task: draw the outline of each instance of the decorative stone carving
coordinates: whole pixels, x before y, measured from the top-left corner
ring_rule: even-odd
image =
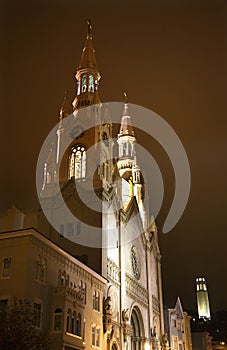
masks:
[[[103,306],[103,329],[104,333],[109,332],[110,334],[112,327],[112,311],[111,302],[111,298],[110,296],[106,296],[108,297],[104,299]]]
[[[124,309],[122,312],[123,328],[123,338],[125,343],[127,341],[127,337],[131,335],[132,333],[132,328],[130,324],[130,310],[128,309]]]
[[[122,318],[124,322],[129,322],[130,315],[129,311],[130,313],[129,309],[124,309],[122,312]]]

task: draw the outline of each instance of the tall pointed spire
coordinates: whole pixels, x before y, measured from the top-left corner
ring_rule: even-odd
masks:
[[[60,109],[60,120],[64,119],[67,116],[72,113],[72,109],[69,98],[68,99],[68,94],[66,90],[65,93],[62,105]]]
[[[134,136],[134,132],[131,121],[131,117],[129,113],[128,106],[128,96],[126,92],[124,92],[124,96],[125,100],[124,107],[122,115],[121,122],[120,130],[118,136],[118,138],[122,136]]]
[[[75,77],[77,81],[77,94],[73,102],[73,110],[77,109],[91,105],[100,103],[98,92],[98,83],[101,77],[98,71],[95,54],[95,51],[93,47],[92,32],[92,28],[90,19],[87,22],[88,27],[87,28],[87,32],[85,44],[83,49],[79,66],[77,71]]]
[[[92,34],[92,30],[91,21],[89,20],[87,20],[87,26],[88,24],[87,33],[85,44],[82,53],[79,69],[88,69],[86,68],[97,70],[97,65],[95,55],[95,51],[93,47]]]

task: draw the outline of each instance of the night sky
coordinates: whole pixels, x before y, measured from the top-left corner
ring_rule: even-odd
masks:
[[[13,205],[19,208],[38,207],[35,184],[35,172],[37,159],[42,143],[49,132],[58,121],[58,116],[65,89],[72,100],[75,95],[74,74],[78,66],[86,34],[86,19],[90,18],[93,25],[93,39],[99,70],[102,76],[100,83],[100,97],[103,102],[122,101],[123,91],[127,91],[131,102],[148,108],[160,115],[170,124],[182,141],[190,162],[192,181],[189,202],[182,217],[174,229],[166,235],[161,230],[171,204],[174,192],[174,176],[169,158],[157,142],[151,139],[148,146],[162,171],[165,188],[164,202],[157,219],[162,257],[164,300],[167,307],[173,307],[179,294],[185,310],[196,310],[195,277],[205,275],[208,285],[211,310],[227,309],[226,291],[227,287],[226,268],[227,239],[226,222],[227,166],[226,162],[227,138],[226,96],[227,70],[227,5],[225,0],[186,1],[158,0],[122,1],[38,0],[1,0],[0,22],[1,31],[1,82],[0,86],[1,108],[1,170],[0,209],[5,210]],[[138,143],[142,144],[138,134]]]

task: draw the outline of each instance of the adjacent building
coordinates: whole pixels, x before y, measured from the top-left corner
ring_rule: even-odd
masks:
[[[190,323],[191,316],[188,315],[187,312],[183,311],[182,304],[181,306],[180,298],[178,297],[174,308],[165,310],[165,324],[168,342],[169,349],[174,350],[192,350],[192,341]]]
[[[49,331],[53,349],[58,350],[63,349],[68,350],[90,348],[94,346],[98,348],[104,348],[103,339],[103,324],[102,313],[104,289],[108,281],[42,235],[37,230],[33,229],[23,229],[0,234],[0,261],[1,265],[0,286],[0,301],[2,304],[11,303],[12,298],[16,297],[23,300],[29,300],[34,308],[35,317],[34,321],[37,329],[44,329]]]

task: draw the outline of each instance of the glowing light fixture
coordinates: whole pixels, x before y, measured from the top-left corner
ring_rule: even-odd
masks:
[[[146,341],[144,346],[144,350],[150,350],[151,349],[150,344],[148,341]]]

